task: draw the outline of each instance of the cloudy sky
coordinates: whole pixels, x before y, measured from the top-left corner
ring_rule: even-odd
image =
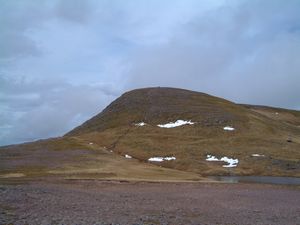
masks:
[[[109,103],[125,91],[136,88],[152,86],[168,86],[184,88],[208,93],[241,103],[258,104],[300,109],[300,0],[169,0],[31,0],[0,0],[0,145],[15,143],[61,135],[102,110]]]

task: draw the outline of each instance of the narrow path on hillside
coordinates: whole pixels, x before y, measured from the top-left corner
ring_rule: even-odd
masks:
[[[113,151],[116,147],[119,142],[125,137],[129,134],[132,128],[132,126],[131,126],[127,129],[126,130],[126,131],[117,138],[111,145],[108,149],[109,150]]]

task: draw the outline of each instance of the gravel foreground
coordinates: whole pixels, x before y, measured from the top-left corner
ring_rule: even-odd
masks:
[[[32,182],[24,184],[12,185],[0,184],[0,224],[6,224],[23,225],[27,224],[34,225],[62,224],[66,225],[113,224],[168,224],[172,225],[181,224],[227,224],[233,225],[274,224],[295,225],[300,224],[300,188],[276,185],[246,184],[189,183],[157,183],[80,180],[70,181],[54,181]]]

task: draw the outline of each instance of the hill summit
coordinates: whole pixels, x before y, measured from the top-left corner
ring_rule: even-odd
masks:
[[[300,113],[297,111],[266,107],[235,104],[227,100],[203,93],[181,89],[156,87],[140,89],[127,92],[107,106],[102,112],[68,133],[66,136],[75,136],[103,146],[121,155],[127,154],[143,162],[147,162],[152,157],[176,157],[176,160],[163,160],[159,165],[171,168],[205,174],[210,174],[269,175],[292,175],[299,172],[300,144]],[[221,159],[225,157],[232,160],[237,159],[238,163],[231,167],[225,167],[231,164]],[[184,124],[180,126],[173,125],[178,121]],[[208,156],[215,156],[214,161]]]
[[[222,124],[230,123],[247,120],[243,114],[248,110],[243,107],[239,106],[229,101],[203,93],[174,88],[159,88],[149,88],[139,89],[127,92],[107,106],[102,112],[68,133],[67,135],[76,135],[93,131],[103,131],[107,129],[121,126],[125,126],[142,121],[149,124],[156,124],[168,121],[173,121],[179,118],[184,118],[190,120],[194,120],[207,125]]]
[[[196,180],[208,175],[260,175],[283,176],[300,176],[300,111],[268,107],[236,104],[230,101],[203,93],[181,89],[156,87],[133,90],[125,93],[110,104],[99,114],[72,130],[62,137],[18,145],[14,145],[0,148],[0,177],[19,176],[46,176],[51,175],[81,178],[114,179],[171,180]]]

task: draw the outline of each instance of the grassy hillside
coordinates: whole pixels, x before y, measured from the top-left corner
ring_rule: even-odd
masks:
[[[1,148],[0,153],[1,158],[0,167],[2,176],[17,176],[21,174],[28,176],[45,176],[84,177],[104,179],[194,180],[200,179],[200,175],[247,175],[300,176],[300,112],[298,111],[261,106],[241,105],[219,98],[202,93],[179,89],[169,88],[146,88],[127,92],[113,102],[99,114],[68,133],[64,137]],[[223,167],[227,163],[206,161],[207,155],[212,155],[218,158],[227,157],[239,160],[237,166],[231,168]],[[156,126],[182,119],[195,124],[169,128],[163,128]],[[176,160],[149,163],[148,159],[152,157],[165,157],[168,156],[176,157]],[[126,154],[132,156],[132,159],[123,158]],[[141,122],[145,122],[146,126],[136,126]],[[231,127],[235,130],[224,130],[224,127]]]
[[[14,145],[5,147],[1,147],[0,154],[0,183],[8,179],[13,180],[25,181],[29,179],[35,179],[53,177],[68,179],[93,179],[116,180],[147,180],[178,181],[183,180],[187,181],[204,180],[199,175],[160,167],[146,163],[142,163],[135,159],[128,159],[123,156],[111,152],[106,149],[95,144],[87,143],[76,138],[52,138],[54,139],[43,140],[35,142],[18,145]]]
[[[99,114],[68,133],[67,136],[79,135],[81,134],[95,131],[100,132],[110,128],[125,126],[129,126],[135,123],[142,121],[151,124],[156,124],[163,123],[167,121],[173,121],[182,118],[189,120],[197,121],[207,126],[210,126],[218,124],[237,123],[243,123],[247,122],[247,117],[245,117],[246,109],[223,99],[215,97],[202,93],[180,89],[170,88],[147,88],[145,89],[139,89],[125,93],[119,98],[114,101]]]
[[[232,102],[205,94],[180,89],[166,88],[148,88],[127,92],[111,104],[101,113],[70,132],[65,136],[75,136],[81,139],[95,142],[120,154],[129,154],[142,161],[146,162],[152,156],[177,156],[175,161],[157,163],[162,166],[187,171],[191,171],[205,175],[237,174],[244,175],[269,175],[300,176],[300,129],[299,125],[300,119],[300,112],[297,111],[258,106],[239,105]],[[224,168],[222,162],[206,162],[207,153],[219,157],[225,156],[239,159],[239,165],[234,168]],[[160,128],[156,125],[175,121],[179,119],[194,121],[195,125],[187,125],[169,129]],[[225,126],[235,127],[235,131],[224,131]],[[139,127],[134,124],[145,121],[145,126]],[[260,157],[254,157],[253,154],[265,155]]]

